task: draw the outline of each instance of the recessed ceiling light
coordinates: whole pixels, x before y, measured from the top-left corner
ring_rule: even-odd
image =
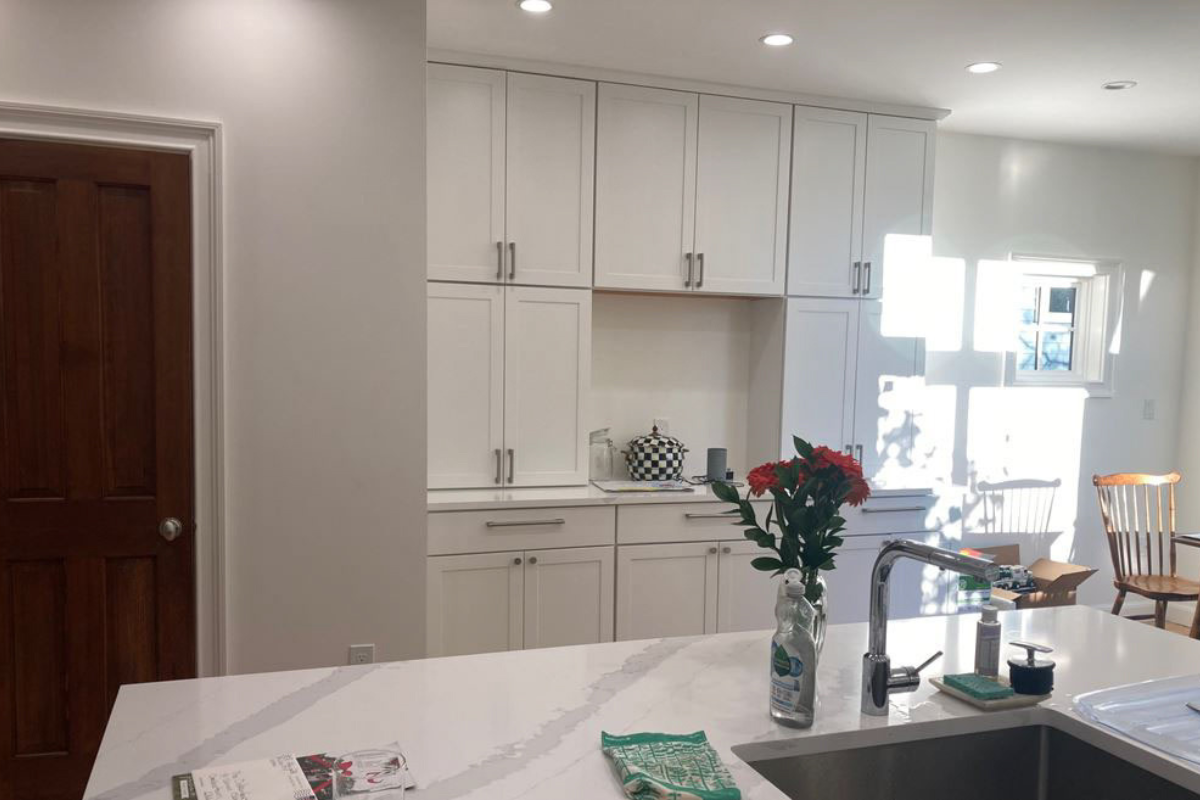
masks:
[[[771,33],[760,38],[760,42],[766,45],[774,47],[780,47],[792,44],[794,40],[791,35],[784,33]]]
[[[553,8],[552,3],[548,0],[519,0],[518,5],[520,9],[530,13],[541,14],[548,12]]]
[[[1116,91],[1128,89],[1137,86],[1137,82],[1132,80],[1123,80],[1119,81],[1113,81],[1102,84],[1102,89],[1110,91]]]
[[[1001,62],[989,61],[977,62],[969,64],[966,68],[968,72],[975,74],[982,74],[991,73],[999,70],[1002,66]]]

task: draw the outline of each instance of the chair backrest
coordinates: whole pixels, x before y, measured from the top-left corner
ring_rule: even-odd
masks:
[[[983,509],[982,531],[989,534],[1042,535],[1051,532],[1055,497],[1062,480],[1017,479],[999,482],[979,481],[976,488]]]
[[[1160,574],[1175,576],[1176,558],[1174,540],[1176,528],[1175,485],[1182,479],[1178,472],[1162,475],[1123,473],[1092,477],[1097,490],[1103,522],[1117,579],[1121,580],[1130,575]],[[1156,571],[1154,558],[1156,549],[1158,558]]]

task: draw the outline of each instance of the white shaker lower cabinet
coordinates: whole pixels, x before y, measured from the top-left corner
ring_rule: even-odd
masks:
[[[751,561],[755,558],[772,554],[749,540],[720,542],[719,563],[717,629],[722,633],[740,631],[771,629],[776,626],[774,612],[780,578],[751,567]]]
[[[656,544],[620,546],[617,551],[616,633],[618,640],[627,640],[713,633],[717,632],[718,578],[718,543],[696,543]]]
[[[446,656],[523,649],[524,561],[521,551],[479,554],[427,557],[427,656]]]
[[[524,606],[524,648],[531,648],[608,642],[613,640],[615,564],[614,547],[573,548],[528,552],[525,557]]]

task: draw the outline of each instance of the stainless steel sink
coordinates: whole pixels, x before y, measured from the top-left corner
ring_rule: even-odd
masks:
[[[1029,726],[1010,729],[830,751],[769,760],[751,761],[750,765],[793,800],[1014,800],[1172,800],[1199,797],[1190,791],[1062,731],[1044,726]]]

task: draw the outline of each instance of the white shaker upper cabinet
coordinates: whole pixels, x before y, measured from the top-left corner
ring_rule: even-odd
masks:
[[[500,286],[432,283],[427,284],[428,309],[427,366],[428,394],[428,488],[492,487],[501,483],[501,449],[503,445],[504,341],[504,288]]]
[[[695,290],[717,293],[778,295],[784,292],[787,244],[787,220],[792,111],[791,105],[704,95],[700,99],[696,191]]]
[[[591,294],[588,290],[523,287],[507,288],[505,321],[506,337],[504,430],[507,483],[516,486],[582,485],[587,483],[587,435],[585,417],[591,370]]]
[[[595,286],[602,287],[673,291],[685,291],[688,271],[685,261],[694,249],[698,95],[690,93],[602,83],[599,88],[597,131]]]
[[[506,181],[507,281],[525,284],[583,287],[592,285],[593,182],[594,171],[596,86],[592,82],[523,74],[507,74],[507,174]]]
[[[885,271],[892,266],[887,263],[888,237],[892,235],[932,235],[934,163],[936,122],[876,115],[870,115],[868,125],[863,245],[863,294],[870,297],[881,297]],[[893,265],[902,270],[906,265]]]
[[[505,226],[505,72],[439,64],[429,64],[427,76],[427,229],[428,277],[432,279],[496,283],[502,279]]]
[[[842,297],[857,296],[862,287],[861,260],[864,179],[866,166],[868,116],[862,113],[796,106],[794,124],[787,293],[791,295]]]
[[[923,386],[925,352],[924,339],[900,335],[887,329],[885,300],[860,303],[855,409],[854,440],[866,477],[877,477],[886,472],[900,474],[913,465],[917,418]]]
[[[786,336],[783,387],[781,437],[781,456],[788,459],[794,455],[793,436],[797,435],[815,445],[824,445],[834,449],[852,447],[854,440],[855,381],[857,369],[860,302],[848,299],[790,298],[787,302]]]
[[[555,549],[526,552],[525,559],[524,647],[530,648],[588,644],[613,641],[614,632],[615,548],[611,546]]]

